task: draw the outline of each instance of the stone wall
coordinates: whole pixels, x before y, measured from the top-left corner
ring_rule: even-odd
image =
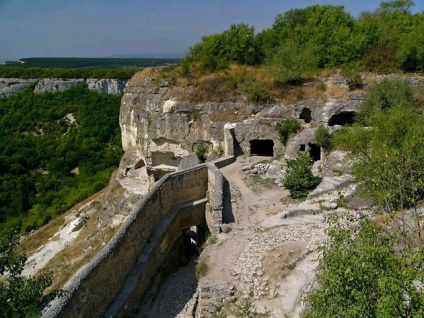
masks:
[[[117,310],[119,316],[128,314],[130,310],[134,309],[134,300],[148,288],[162,258],[166,257],[167,247],[173,245],[173,241],[183,226],[201,221],[199,215],[200,208],[204,219],[205,207],[198,204],[192,208],[181,206],[176,210],[172,208],[191,201],[205,199],[207,193],[210,199],[211,211],[216,212],[213,218],[209,216],[205,217],[213,222],[222,222],[223,191],[222,186],[222,175],[212,164],[204,164],[193,168],[167,175],[157,182],[149,193],[140,201],[116,234],[103,250],[99,253],[95,259],[74,276],[66,288],[69,292],[68,296],[54,301],[44,314],[44,318],[57,317],[94,317],[99,316],[121,291],[129,275],[134,269],[137,261],[144,266],[143,273],[137,281],[134,296],[128,296],[129,303],[125,300],[122,309]],[[170,218],[168,223],[161,235],[159,232],[164,220]],[[177,211],[182,211],[178,216],[171,216]],[[221,221],[218,217],[221,210]],[[150,244],[157,241],[159,244]],[[196,216],[193,221],[192,216]]]

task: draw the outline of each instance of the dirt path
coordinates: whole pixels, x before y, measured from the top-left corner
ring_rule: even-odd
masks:
[[[252,302],[254,310],[258,312],[269,312],[272,317],[298,317],[300,309],[299,302],[303,291],[313,279],[317,264],[315,250],[323,235],[322,216],[309,215],[285,219],[278,215],[287,208],[288,197],[289,193],[264,175],[251,175],[242,171],[244,167],[253,165],[270,158],[242,156],[234,163],[221,169],[229,185],[227,217],[234,220],[230,225],[231,231],[217,235],[217,242],[208,246],[202,254],[208,266],[207,274],[201,280],[217,286],[227,286],[236,290],[238,300],[247,299]],[[193,297],[181,311],[181,301],[175,299],[179,289],[183,295],[185,283],[183,278],[186,268],[182,268],[166,282],[156,299],[154,317],[175,317],[184,318],[193,317],[192,313]],[[170,316],[159,313],[168,306],[179,309],[179,314],[174,310]]]

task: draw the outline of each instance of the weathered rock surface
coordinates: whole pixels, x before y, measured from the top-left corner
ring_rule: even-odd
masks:
[[[89,89],[95,91],[99,93],[105,93],[113,95],[119,95],[124,93],[124,91],[127,81],[123,80],[113,79],[87,79],[86,83],[87,83]]]
[[[34,93],[55,92],[61,92],[85,81],[82,79],[60,79],[56,78],[32,79],[0,78],[0,97],[7,97],[11,95],[20,93],[32,84],[38,82],[34,89]],[[87,79],[86,82],[89,89],[101,93],[105,93],[115,95],[123,94],[127,81],[115,79]]]
[[[45,78],[47,79],[42,79],[38,82],[36,86],[35,85],[34,93],[56,92],[61,92],[85,81],[83,80],[85,79],[63,79],[49,78]]]
[[[120,120],[123,147],[127,154],[121,162],[121,176],[137,162],[142,162],[142,166],[146,166],[146,178],[153,180],[159,178],[165,173],[178,168],[183,157],[193,153],[200,143],[207,143],[209,158],[225,153],[251,154],[253,142],[269,141],[272,147],[270,151],[273,156],[280,156],[285,154],[287,158],[295,158],[300,150],[306,152],[315,153],[315,160],[321,160],[320,148],[315,144],[315,129],[320,125],[332,125],[334,130],[353,116],[360,102],[360,97],[356,97],[325,101],[318,99],[303,100],[291,105],[254,104],[243,102],[210,102],[197,104],[184,100],[178,92],[191,90],[187,88],[173,87],[168,80],[156,86],[154,78],[137,73],[127,84],[121,105]],[[289,117],[300,119],[304,129],[298,136],[290,139],[287,148],[281,143],[275,127],[276,122]],[[231,127],[234,143],[228,143],[228,132],[224,135],[224,127]],[[274,175],[278,172],[271,170]],[[231,146],[235,149],[226,149]]]
[[[17,94],[23,91],[32,84],[38,81],[38,79],[27,79],[5,78],[0,78],[0,98],[3,97],[7,97],[11,95]]]

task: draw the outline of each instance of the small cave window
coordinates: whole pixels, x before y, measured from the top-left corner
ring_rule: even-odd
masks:
[[[329,120],[328,125],[330,126],[339,125],[343,126],[348,125],[350,125],[354,123],[355,116],[355,112],[351,111],[344,111],[346,112],[341,112],[333,115]]]
[[[304,152],[306,149],[306,145],[304,144],[300,144],[299,147],[299,151]]]
[[[315,144],[309,143],[308,145],[309,149],[309,153],[311,158],[313,161],[317,161],[321,160],[321,150],[320,146],[319,146]]]
[[[254,140],[250,140],[250,155],[255,156],[274,156],[274,141],[272,140],[267,139],[263,140],[258,139]]]
[[[145,166],[145,163],[143,159],[141,159],[135,163],[134,168],[135,169],[139,169]]]
[[[300,114],[299,119],[305,120],[303,121],[306,123],[310,123],[312,119],[311,111],[310,109],[305,107]]]

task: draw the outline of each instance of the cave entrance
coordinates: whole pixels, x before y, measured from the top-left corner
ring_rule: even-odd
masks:
[[[251,140],[250,143],[250,155],[255,156],[268,156],[273,157],[274,155],[274,141],[269,139],[261,140],[259,139],[255,139],[257,140]]]
[[[197,232],[193,230],[195,229],[189,228],[183,230],[184,251],[185,256],[189,258],[193,256],[197,256],[199,253]]]
[[[333,115],[329,120],[328,124],[329,126],[342,125],[340,126],[350,125],[354,123],[355,116],[355,112],[351,111],[344,111],[346,112],[341,112]]]
[[[303,121],[306,123],[310,123],[312,119],[311,110],[309,108],[305,107],[305,109],[304,107],[301,113],[300,112],[299,119],[305,120]]]
[[[141,159],[134,164],[134,169],[136,170],[146,166],[144,161],[145,160]]]
[[[321,150],[320,146],[319,146],[315,144],[309,143],[308,145],[309,149],[309,153],[311,158],[314,162],[317,161],[321,160]]]

